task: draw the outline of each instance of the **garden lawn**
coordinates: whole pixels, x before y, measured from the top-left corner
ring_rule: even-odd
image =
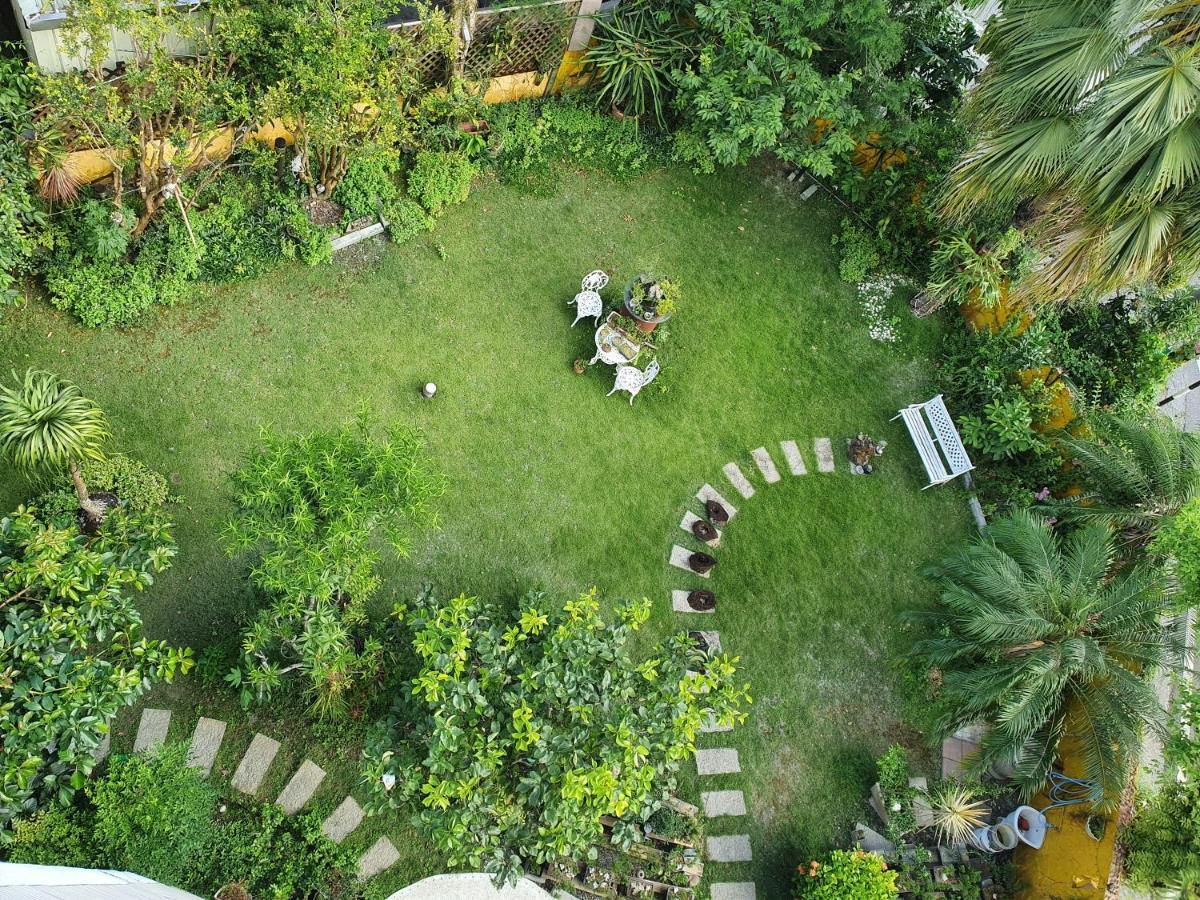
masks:
[[[609,599],[645,595],[655,601],[649,636],[711,620],[730,652],[741,655],[757,701],[746,727],[704,741],[738,747],[745,772],[727,783],[747,791],[755,859],[749,866],[710,866],[717,879],[758,878],[762,897],[784,896],[790,868],[839,839],[864,812],[872,758],[904,734],[896,657],[904,642],[893,624],[896,611],[928,597],[915,571],[932,553],[967,530],[966,501],[954,487],[922,492],[923,472],[901,428],[887,422],[900,405],[928,397],[933,324],[904,319],[898,348],[869,341],[852,290],[838,281],[831,241],[840,211],[818,199],[802,203],[793,187],[764,167],[705,177],[670,169],[627,183],[572,173],[546,198],[486,182],[429,235],[365,263],[359,253],[326,269],[287,267],[257,282],[199,290],[193,300],[125,332],[88,332],[39,303],[4,314],[0,372],[39,365],[74,380],[107,410],[118,448],[168,474],[181,502],[174,509],[181,556],[142,602],[149,634],[194,646],[234,646],[239,622],[254,609],[243,560],[224,557],[216,533],[232,510],[228,478],[265,428],[298,433],[348,420],[361,400],[383,417],[419,426],[450,479],[439,530],[415,536],[410,557],[388,563],[376,606],[381,615],[429,581],[442,596],[465,592],[507,599],[536,588],[565,598],[593,584]],[[614,275],[604,299],[613,305],[625,280],[643,270],[675,276],[685,291],[660,378],[629,405],[627,395],[610,396],[612,370],[600,365],[577,377],[570,362],[594,353],[590,320],[569,329],[580,276],[598,266]],[[669,589],[700,583],[665,563],[685,505],[706,479],[738,503],[719,471],[731,459],[750,472],[749,449],[768,445],[782,470],[780,439],[800,440],[813,471],[812,437],[830,436],[840,471],[760,487],[728,529],[712,584],[721,600],[714,617],[671,614]],[[255,728],[281,739],[290,760],[311,756],[332,772],[317,800],[332,805],[352,785],[360,730],[298,724],[295,704],[283,702],[242,714],[217,681],[190,678],[150,698],[177,711],[173,736],[186,737],[196,716],[220,714],[235,729],[218,765],[230,771]],[[379,881],[390,888],[438,869],[438,860],[397,816],[367,822],[352,839],[366,846],[379,832],[392,835],[403,861]],[[845,439],[862,429],[893,441],[875,478],[851,478],[844,468]],[[30,487],[5,470],[0,487],[5,510],[30,495]],[[136,716],[122,716],[117,746],[127,739]],[[268,779],[275,791],[290,773],[278,764]],[[418,396],[425,380],[439,384],[435,401]],[[741,823],[723,819],[712,830],[736,831]]]

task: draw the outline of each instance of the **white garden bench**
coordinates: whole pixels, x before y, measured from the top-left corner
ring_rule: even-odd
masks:
[[[901,410],[896,418],[902,417],[931,481],[925,488],[945,483],[974,468],[955,426],[946,408],[943,398],[940,394],[925,403],[911,405]]]

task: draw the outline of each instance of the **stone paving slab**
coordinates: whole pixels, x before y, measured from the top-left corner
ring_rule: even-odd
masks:
[[[741,771],[737,750],[731,748],[697,749],[695,755],[698,775],[702,776],[737,773]]]
[[[731,504],[720,494],[706,482],[697,493],[696,497],[701,503],[705,503],[709,500],[714,500],[722,505],[727,512],[730,520],[737,514],[737,508]]]
[[[240,791],[247,794],[256,793],[280,747],[279,742],[260,733],[257,733],[239,764],[231,780],[231,784]]]
[[[753,860],[749,837],[746,833],[736,835],[723,835],[711,836],[707,837],[708,856],[711,861],[722,863],[747,862]]]
[[[807,474],[805,463],[797,444],[794,440],[786,440],[781,442],[781,448],[790,471],[793,476],[801,476]]]
[[[723,882],[710,884],[710,900],[756,900],[756,890],[754,882]]]
[[[359,825],[364,816],[364,812],[352,796],[347,796],[339,806],[323,821],[322,832],[333,842],[339,844]]]
[[[835,466],[831,442],[829,438],[817,438],[814,442],[814,448],[817,459],[818,466],[818,470],[823,473],[835,472]]]
[[[720,733],[732,731],[732,726],[726,725],[721,725],[714,716],[710,715],[706,719],[702,724],[700,730],[703,733]]]
[[[1194,359],[1186,362],[1177,367],[1169,376],[1163,395],[1160,399],[1177,395],[1189,389],[1193,383],[1200,382],[1200,361]]]
[[[729,481],[738,492],[745,499],[749,499],[754,496],[755,490],[753,486],[734,461],[724,465],[722,470]]]
[[[216,759],[227,726],[224,721],[201,717],[195,727],[187,755],[187,765],[202,771],[206,777],[210,774]]]
[[[750,451],[755,462],[763,476],[765,481],[769,484],[777,483],[781,477],[771,456],[765,447],[761,447]]]
[[[746,816],[746,806],[743,792],[739,790],[722,790],[724,791],[701,792],[701,803],[706,816],[710,818],[724,816]]]
[[[172,714],[170,710],[151,708],[143,708],[133,748],[134,752],[155,751],[165,742]]]
[[[698,614],[712,614],[716,609],[702,610],[697,610],[691,607],[687,602],[687,597],[690,591],[684,590],[672,590],[672,607],[675,612]]]
[[[357,876],[361,880],[365,880],[385,870],[399,860],[400,854],[391,842],[386,836],[381,836],[363,855],[359,860]]]
[[[715,630],[700,630],[698,629],[694,632],[699,635],[704,644],[708,649],[707,651],[710,656],[721,653],[722,647],[719,632]]]
[[[97,764],[103,762],[108,756],[111,750],[111,734],[106,734],[96,749],[94,756]]]
[[[693,551],[676,544],[672,546],[669,562],[674,566],[690,573],[706,579],[710,577],[711,572],[703,573],[696,572],[691,566],[689,562],[689,557]]]
[[[292,815],[299,811],[310,799],[326,775],[325,770],[306,758],[281,792],[276,801],[286,815]]]
[[[705,521],[690,511],[685,511],[679,527],[694,538],[696,538],[692,531],[692,526],[698,521]],[[717,528],[717,536],[713,540],[702,542],[710,547],[715,547],[719,545],[721,536],[720,530]]]

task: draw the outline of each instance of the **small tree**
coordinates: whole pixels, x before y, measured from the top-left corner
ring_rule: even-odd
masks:
[[[601,816],[617,817],[616,841],[628,842],[675,788],[678,769],[693,751],[697,733],[709,714],[724,724],[745,720],[740,707],[749,700],[746,686],[734,685],[736,658],[704,656],[686,635],[674,635],[637,662],[627,644],[649,615],[648,601],[620,606],[616,625],[603,621],[594,590],[562,605],[538,593],[526,596],[512,615],[466,595],[441,604],[426,594],[417,600],[408,619],[421,669],[411,683],[418,714],[408,731],[391,731],[369,755],[365,779],[376,788],[380,802],[395,805],[417,798],[422,807],[416,821],[447,855],[451,865],[487,870],[500,882],[515,882],[527,867],[561,859],[583,859],[603,833]]]
[[[32,511],[23,507],[0,521],[0,735],[0,827],[19,814],[28,814],[55,801],[66,804],[96,764],[95,753],[119,707],[131,705],[155,685],[191,668],[191,652],[140,637],[141,617],[130,595],[152,584],[154,574],[167,568],[176,550],[164,522],[115,510],[95,537],[41,523]]]
[[[107,423],[100,408],[81,393],[77,386],[49,372],[29,369],[16,386],[0,385],[0,453],[18,469],[28,474],[51,471],[68,471],[89,529],[94,530],[105,517],[105,505],[92,500],[80,471],[81,460],[102,458],[100,447],[109,434]]]
[[[354,424],[298,437],[265,437],[265,442],[234,477],[238,512],[225,528],[224,538],[230,554],[255,553],[251,579],[272,599],[243,635],[243,660],[227,679],[241,690],[243,703],[267,699],[289,672],[304,674],[318,710],[325,715],[345,709],[347,692],[359,677],[372,669],[382,649],[379,641],[356,632],[367,621],[366,606],[380,584],[373,540],[381,535],[396,553],[405,553],[412,529],[437,524],[433,501],[445,491],[445,478],[435,469],[416,432],[393,425],[382,440],[371,435],[369,414],[363,409]]]

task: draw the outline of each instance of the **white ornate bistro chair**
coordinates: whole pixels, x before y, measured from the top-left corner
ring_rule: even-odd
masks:
[[[582,280],[581,286],[581,290],[585,292],[590,291],[599,292],[609,283],[609,277],[603,270],[594,270],[586,275]]]
[[[575,296],[572,300],[568,301],[568,305],[575,304],[577,315],[571,327],[575,326],[582,318],[592,316],[595,324],[603,313],[603,302],[599,294],[594,290],[583,290]]]
[[[653,381],[660,371],[659,361],[655,358],[647,367],[644,372],[633,366],[621,366],[617,369],[614,387],[607,396],[610,396],[618,390],[623,390],[630,393],[630,406],[640,390]]]

